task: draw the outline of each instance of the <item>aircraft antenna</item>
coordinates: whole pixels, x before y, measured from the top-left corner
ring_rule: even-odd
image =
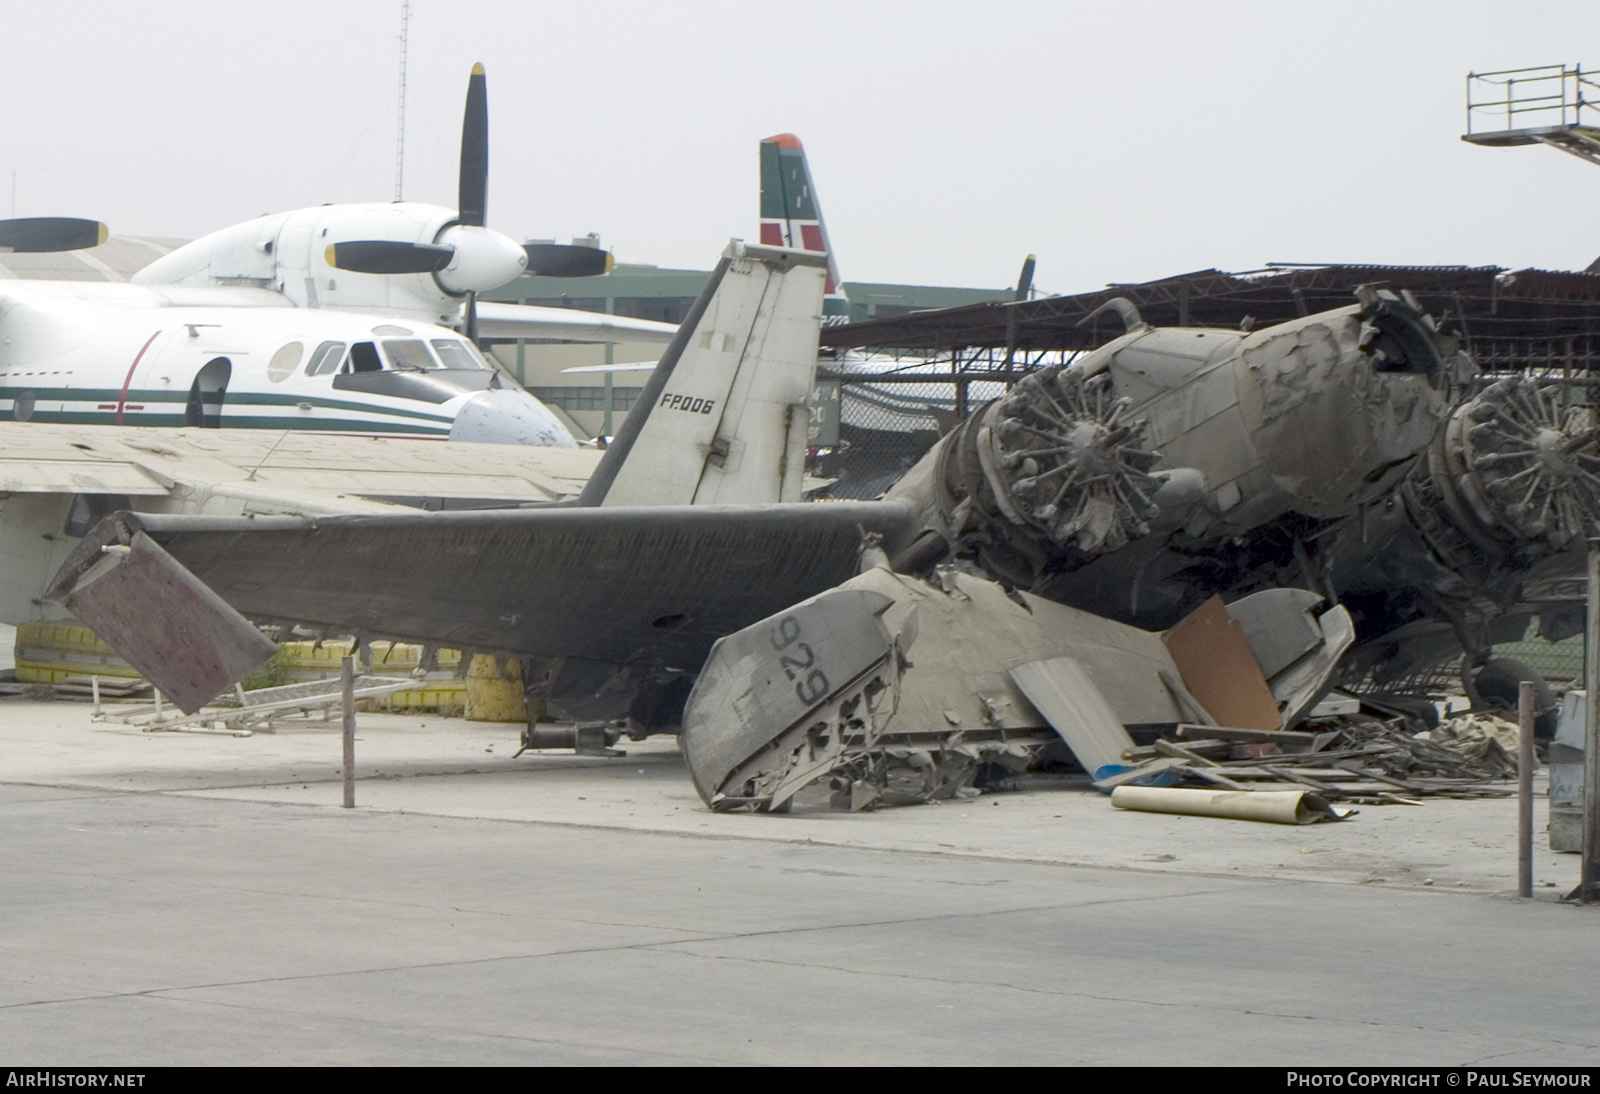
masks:
[[[398,102],[395,199],[397,203],[402,200],[406,100],[407,96],[407,66],[409,11],[409,0],[402,0],[401,26],[399,41]]]

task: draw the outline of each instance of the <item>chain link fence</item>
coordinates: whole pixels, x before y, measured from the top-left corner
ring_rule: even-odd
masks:
[[[1523,662],[1557,687],[1582,686],[1586,653],[1584,636],[1580,635],[1557,642],[1551,642],[1534,636],[1530,627],[1530,635],[1522,641],[1494,646],[1493,655],[1497,658],[1512,658]]]
[[[920,372],[866,380],[846,374],[819,382],[819,403],[813,407],[813,454],[809,468],[810,475],[829,483],[816,491],[816,496],[852,500],[872,500],[886,491],[963,418],[958,381]],[[1004,394],[1004,383],[966,380],[965,404],[968,411]]]

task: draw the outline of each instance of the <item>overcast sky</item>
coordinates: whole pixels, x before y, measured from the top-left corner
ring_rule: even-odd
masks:
[[[453,206],[461,108],[470,65],[486,64],[491,118],[490,224],[520,239],[599,232],[622,260],[707,269],[730,236],[756,237],[758,139],[785,130],[802,136],[844,279],[996,287],[1011,283],[1026,252],[1038,253],[1038,287],[1068,293],[1209,267],[1243,271],[1274,261],[1584,267],[1600,253],[1600,168],[1547,148],[1485,149],[1463,144],[1467,72],[1575,62],[1600,68],[1600,3],[1595,0],[1347,0],[1337,3],[1156,0],[812,3],[412,0],[404,197]],[[191,0],[10,2],[6,11],[7,59],[0,67],[0,216],[15,172],[17,214],[98,216],[117,234],[193,237],[254,215],[325,202],[390,200],[394,196],[400,0],[284,0],[246,5]]]

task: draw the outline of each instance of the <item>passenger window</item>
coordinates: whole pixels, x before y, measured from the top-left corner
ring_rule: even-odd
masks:
[[[271,382],[278,383],[284,381],[299,365],[303,351],[303,345],[297,341],[282,346],[270,359],[267,369],[267,377]]]
[[[371,342],[358,342],[351,347],[349,371],[354,372],[373,372],[382,371],[383,367],[375,344]]]
[[[420,340],[386,340],[383,344],[384,351],[395,370],[425,370],[435,367],[433,359],[429,353],[426,344]]]
[[[305,370],[307,376],[321,375],[331,373],[337,369],[345,350],[345,342],[325,341],[319,345],[310,358]]]
[[[477,355],[467,343],[450,339],[435,339],[430,342],[445,369],[484,369],[488,367],[481,357]]]

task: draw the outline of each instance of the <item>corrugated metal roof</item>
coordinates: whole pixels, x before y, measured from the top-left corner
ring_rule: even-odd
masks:
[[[1353,289],[1362,284],[1413,292],[1424,308],[1472,341],[1512,339],[1527,343],[1520,352],[1544,357],[1557,352],[1585,359],[1596,351],[1587,341],[1600,337],[1600,274],[1506,269],[1498,267],[1292,266],[1240,275],[1209,269],[1138,284],[1115,285],[1093,292],[1014,303],[973,305],[828,328],[822,334],[822,345],[841,348],[874,347],[939,350],[1011,347],[1032,351],[1089,349],[1123,332],[1120,321],[1112,315],[1080,328],[1079,322],[1112,297],[1126,297],[1137,306],[1144,320],[1158,326],[1237,327],[1248,317],[1258,327],[1354,303]]]

